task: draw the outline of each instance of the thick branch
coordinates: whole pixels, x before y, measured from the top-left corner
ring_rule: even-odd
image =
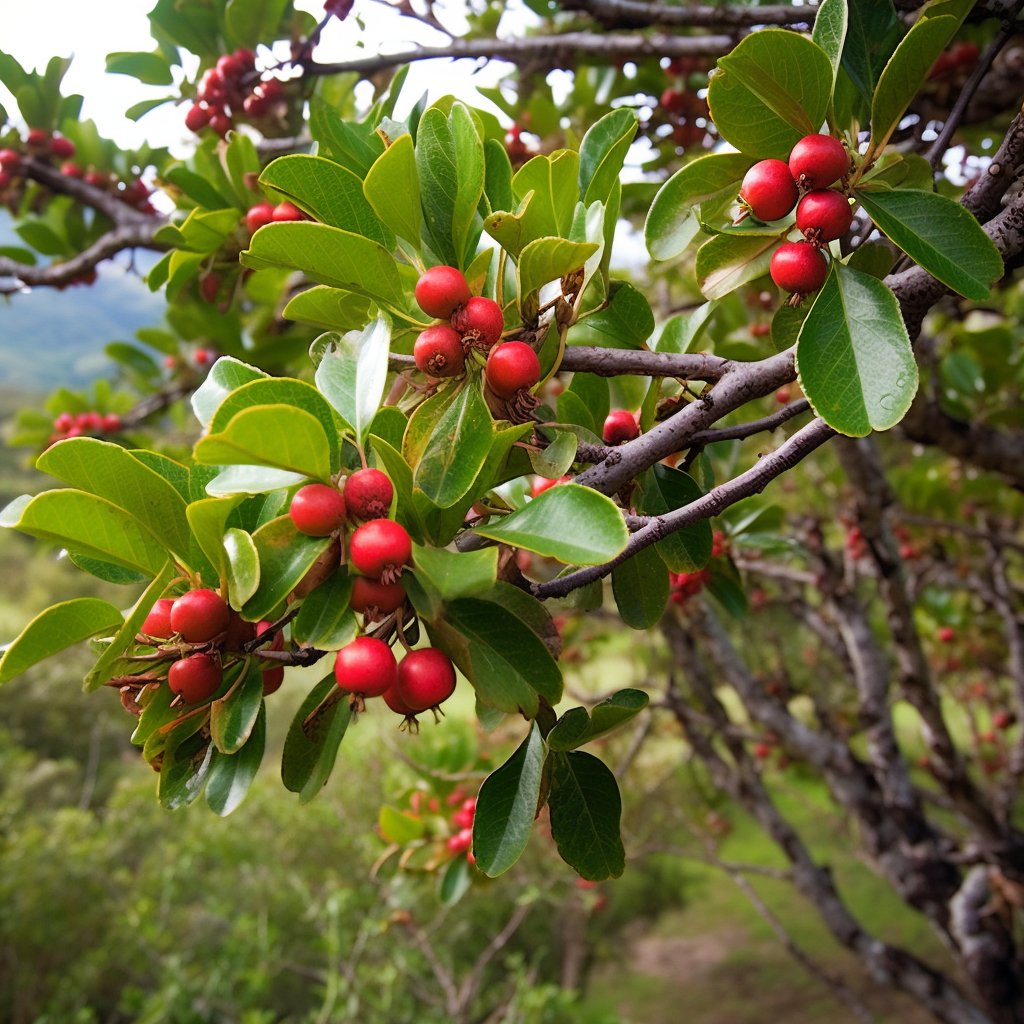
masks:
[[[680,354],[581,346],[568,346],[559,367],[560,370],[589,372],[602,377],[612,377],[624,374],[670,377],[692,380],[709,381],[718,380],[735,365],[726,359],[706,353]]]
[[[639,0],[571,0],[560,5],[565,9],[583,11],[605,24],[620,27],[637,28],[650,26],[667,27],[693,27],[712,28],[721,30],[769,25],[813,24],[818,9],[813,6],[796,7],[787,5],[761,6],[720,5],[716,6],[681,5],[677,6],[664,3],[646,3]]]

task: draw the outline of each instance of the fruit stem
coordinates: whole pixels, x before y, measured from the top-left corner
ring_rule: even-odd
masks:
[[[407,653],[413,649],[405,638],[403,616],[399,614],[396,615],[395,624],[399,641]]]

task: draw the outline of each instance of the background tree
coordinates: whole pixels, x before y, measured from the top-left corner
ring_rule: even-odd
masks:
[[[481,724],[518,732],[515,752],[480,788],[463,878],[499,875],[516,861],[545,805],[557,851],[587,880],[618,876],[626,860],[615,775],[583,746],[634,720],[633,763],[654,740],[681,735],[695,771],[755,818],[786,858],[783,873],[875,980],[909,993],[938,1021],[1015,1022],[1022,1020],[1022,835],[1015,796],[1024,768],[1024,634],[1019,612],[1020,356],[1014,333],[1023,232],[1020,167],[1018,4],[847,5],[711,8],[594,0],[475,8],[458,38],[431,4],[378,6],[448,37],[436,46],[330,64],[318,60],[317,41],[333,18],[357,25],[351,4],[330,4],[320,23],[288,5],[156,4],[153,53],[110,55],[110,70],[163,84],[191,52],[201,63],[179,98],[197,150],[183,163],[158,150],[122,153],[77,118],[79,98],[60,95],[63,61],[34,74],[4,56],[0,76],[19,104],[0,153],[3,193],[27,249],[0,257],[8,290],[88,281],[102,261],[131,248],[162,252],[146,280],[168,297],[167,325],[109,350],[132,385],[119,393],[56,396],[47,414],[23,414],[17,440],[45,449],[36,464],[68,487],[15,500],[2,522],[65,548],[77,566],[110,583],[146,586],[127,614],[101,598],[73,598],[42,612],[6,650],[2,681],[79,641],[98,637],[86,687],[116,686],[169,808],[204,796],[219,814],[237,807],[262,760],[278,667],[336,663],[299,707],[283,747],[283,782],[307,801],[325,785],[354,709],[398,680],[388,703],[407,719],[436,705],[445,674],[427,674],[431,699],[414,704],[409,656],[396,666],[388,647],[430,649],[441,668],[453,661],[473,686]],[[779,804],[776,775],[794,765],[817,778],[873,868],[937,936],[940,961],[874,934]],[[635,652],[651,669],[649,685],[556,713],[564,694],[559,654],[599,661],[605,606],[646,640]],[[451,98],[406,107],[405,67],[428,56],[506,60],[517,73],[479,93],[514,123]],[[642,220],[651,270],[613,273],[612,253]],[[368,466],[386,473],[391,491],[362,513],[351,484]],[[307,519],[293,499],[311,480],[346,500]],[[396,854],[433,848],[415,813],[393,837]],[[744,886],[749,866],[723,862],[705,820],[693,841]],[[863,1014],[851,993],[787,937],[792,952]],[[183,438],[185,397],[203,429]],[[544,82],[554,69],[572,71],[556,96]],[[503,36],[502,17],[529,22],[529,31]]]

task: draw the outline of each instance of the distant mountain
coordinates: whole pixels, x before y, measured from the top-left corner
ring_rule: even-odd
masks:
[[[0,300],[0,388],[43,393],[61,385],[76,388],[110,372],[111,365],[103,353],[104,346],[114,340],[131,340],[137,328],[157,325],[162,321],[163,297],[151,293],[138,274],[149,269],[155,256],[141,251],[137,256],[138,273],[127,271],[127,254],[99,265],[99,278],[93,286],[72,286],[61,292],[46,287]],[[0,245],[21,244],[11,229],[9,218],[0,216]]]

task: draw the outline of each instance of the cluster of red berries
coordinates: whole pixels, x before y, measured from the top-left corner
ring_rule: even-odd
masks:
[[[250,207],[245,216],[246,227],[250,233],[254,233],[260,228],[272,222],[290,222],[303,220],[307,217],[300,209],[290,202],[284,201],[277,204],[266,202],[257,203]]]
[[[711,580],[711,570],[708,566],[698,571],[686,573],[670,573],[670,600],[677,604],[683,605],[691,598],[697,595]],[[724,533],[716,530],[713,534],[711,559],[728,555],[728,539]]]
[[[792,294],[791,304],[797,304],[803,296],[820,288],[828,275],[828,263],[822,251],[828,242],[838,239],[849,230],[852,222],[852,210],[847,195],[830,187],[849,173],[850,157],[841,141],[831,136],[815,134],[803,137],[792,149],[788,161],[766,159],[754,164],[743,178],[739,195],[744,211],[763,221],[775,221],[787,216],[796,206],[796,226],[806,240],[802,242],[784,242],[776,250],[771,259],[770,274],[776,285]]]
[[[247,48],[238,48],[233,53],[221,56],[214,67],[204,73],[197,90],[197,102],[190,107],[185,118],[185,125],[191,131],[197,133],[208,127],[222,138],[234,126],[236,119],[243,115],[253,121],[259,121],[273,114],[275,106],[283,99],[283,87],[278,79],[260,80],[256,71],[255,54]]]
[[[470,864],[475,863],[475,858],[472,852],[473,830],[477,801],[476,797],[469,797],[462,801],[458,808],[451,817],[451,822],[454,830],[447,840],[446,846],[449,852],[456,856],[464,853]]]
[[[0,190],[4,189],[24,173],[23,160],[25,154],[38,159],[45,159],[52,157],[59,159],[69,159],[75,153],[75,146],[70,140],[62,136],[48,132],[42,129],[30,129],[23,142],[24,151],[10,146],[0,149]]]
[[[269,645],[269,650],[283,650],[284,638],[280,631],[269,632],[272,622],[249,623],[233,611],[216,591],[200,588],[189,591],[177,598],[160,598],[148,614],[140,630],[139,641],[179,655],[168,667],[167,683],[176,700],[192,705],[199,704],[211,698],[221,687],[226,665],[245,656],[243,648],[259,638]],[[271,665],[263,670],[263,689],[265,696],[277,691],[283,681],[284,667]],[[161,642],[173,641],[161,647]]]
[[[961,41],[939,55],[929,72],[928,79],[934,80],[961,70],[969,72],[976,66],[980,53],[980,49],[976,43],[969,41]]]
[[[62,412],[53,421],[53,432],[48,443],[52,444],[60,440],[86,435],[105,434],[116,434],[122,432],[123,424],[120,416],[113,413],[103,414],[96,411],[89,411],[76,414]]]
[[[845,541],[845,547],[848,557],[854,561],[858,561],[864,558],[867,553],[867,545],[862,530],[857,526],[852,526],[846,530]]]

